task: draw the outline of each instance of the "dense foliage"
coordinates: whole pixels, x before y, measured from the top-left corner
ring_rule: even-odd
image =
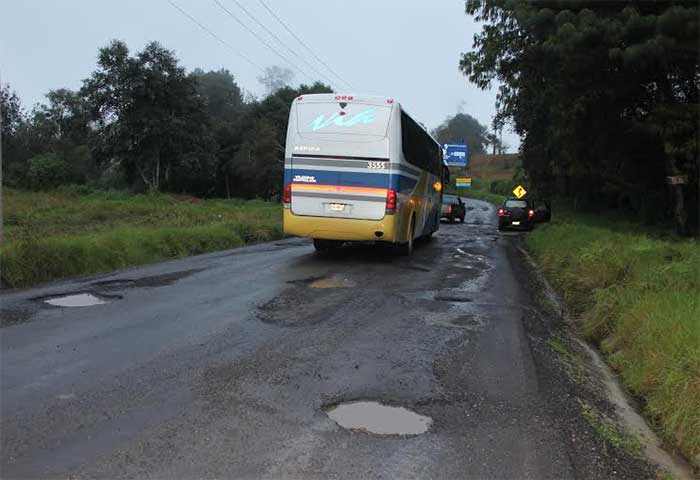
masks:
[[[699,175],[698,104],[700,83],[697,2],[678,1],[632,2],[489,0],[466,0],[466,12],[485,24],[475,37],[473,49],[461,57],[460,68],[469,79],[483,89],[495,82],[499,84],[497,125],[510,121],[521,136],[523,164],[533,188],[544,194],[571,198],[579,208],[624,208],[651,222],[672,218],[678,231],[683,234],[698,234],[698,179]],[[683,177],[684,185],[667,185],[667,177]]]
[[[465,113],[459,113],[449,117],[437,128],[432,132],[434,137],[442,144],[467,144],[470,153],[481,153],[485,152],[486,148],[496,137],[489,133],[487,128],[476,119],[470,115]]]
[[[47,102],[26,113],[8,85],[3,85],[0,94],[2,117],[3,183],[8,186],[41,190],[67,183],[131,189],[135,191],[165,191],[198,195],[269,199],[278,195],[282,179],[284,148],[289,107],[295,97],[303,93],[331,92],[330,88],[320,83],[297,88],[275,85],[273,91],[262,100],[246,98],[229,70],[186,72],[173,53],[154,42],[133,56],[123,42],[115,41],[100,50],[96,69],[77,92],[61,88],[47,93]]]

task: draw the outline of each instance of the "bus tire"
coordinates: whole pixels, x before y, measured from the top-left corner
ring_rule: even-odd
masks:
[[[404,256],[410,256],[413,252],[414,241],[415,231],[415,215],[411,219],[411,223],[407,242],[403,243],[398,246],[398,251],[399,255]]]
[[[314,247],[317,252],[327,252],[333,249],[337,246],[338,242],[331,240],[318,239],[314,238],[313,243]]]

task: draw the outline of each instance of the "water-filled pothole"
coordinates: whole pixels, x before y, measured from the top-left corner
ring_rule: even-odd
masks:
[[[418,435],[427,432],[433,422],[430,417],[420,415],[405,408],[388,406],[372,401],[358,401],[356,402],[343,403],[326,410],[327,415],[341,427],[347,429],[381,435]]]
[[[313,281],[309,283],[309,287],[318,289],[335,288],[350,288],[356,286],[355,282],[345,278],[321,278]]]
[[[464,303],[471,302],[473,301],[469,298],[456,295],[443,294],[439,294],[434,296],[434,300],[439,301],[458,303]]]
[[[64,307],[84,307],[110,303],[111,298],[103,296],[98,296],[91,293],[79,293],[75,294],[63,295],[45,299],[44,302],[53,306]]]

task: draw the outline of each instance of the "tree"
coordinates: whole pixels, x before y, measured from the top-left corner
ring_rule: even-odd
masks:
[[[217,145],[216,166],[214,170],[216,177],[213,187],[217,192],[224,191],[227,197],[231,198],[230,170],[229,165],[237,149],[240,148],[245,130],[246,118],[250,110],[250,105],[246,104],[243,94],[234,77],[228,70],[210,71],[206,73],[200,69],[196,69],[191,75],[195,80],[199,94],[205,102],[214,138]]]
[[[460,69],[477,87],[488,88],[494,80],[499,82],[496,123],[498,127],[510,121],[522,139],[521,150],[524,167],[537,190],[543,193],[570,197],[578,207],[599,208],[624,208],[649,221],[660,221],[671,216],[679,233],[698,232],[698,94],[700,87],[698,60],[698,6],[689,4],[675,5],[671,2],[648,2],[637,4],[629,2],[536,2],[521,0],[467,0],[466,11],[484,24],[483,30],[475,36],[473,49],[462,55]],[[664,177],[686,175],[688,184],[668,189]]]
[[[244,141],[231,158],[226,168],[227,176],[230,176],[229,186],[234,196],[272,198],[278,196],[281,190],[284,164],[285,142],[290,109],[293,100],[300,95],[315,93],[329,93],[333,90],[328,86],[316,81],[313,85],[301,85],[297,88],[283,87],[252,106],[246,120],[242,137]]]
[[[290,84],[294,76],[293,71],[285,67],[275,66],[265,67],[265,73],[261,76],[257,77],[257,79],[265,88],[267,94],[269,95],[273,94],[280,89]]]
[[[484,153],[486,146],[490,143],[488,129],[469,114],[459,113],[451,117],[448,117],[433,133],[437,140],[442,144],[453,143],[467,143],[470,152],[475,153]]]
[[[210,117],[215,123],[220,122],[233,122],[237,121],[245,106],[242,92],[240,88],[237,84],[233,75],[227,69],[205,72],[200,69],[195,69],[190,75],[195,80],[197,91],[204,100]]]
[[[202,194],[214,168],[213,145],[204,101],[197,91],[196,80],[185,73],[174,54],[156,42],[149,43],[141,52],[132,57],[123,41],[113,41],[109,46],[101,49],[98,59],[98,68],[85,82],[81,91],[91,106],[91,114],[99,133],[95,151],[99,160],[105,165],[115,160],[122,167],[130,182],[140,181],[149,190],[173,189]]]
[[[28,166],[26,162],[28,155],[25,135],[27,120],[19,99],[15,92],[11,90],[8,84],[0,85],[0,101],[1,127],[2,169],[3,183],[12,186],[18,186],[25,177]]]

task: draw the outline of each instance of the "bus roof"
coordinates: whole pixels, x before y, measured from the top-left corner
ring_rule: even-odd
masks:
[[[297,101],[304,103],[320,103],[346,101],[357,102],[368,104],[386,106],[392,106],[396,101],[390,97],[377,96],[357,94],[339,93],[322,93],[320,94],[305,94],[297,97]]]

